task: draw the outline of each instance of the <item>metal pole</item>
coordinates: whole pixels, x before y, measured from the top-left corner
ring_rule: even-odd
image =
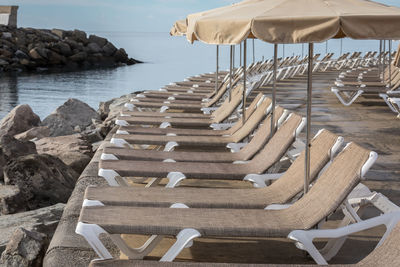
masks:
[[[343,53],[343,39],[344,38],[340,39],[340,54],[342,57]]]
[[[247,76],[246,78],[247,58],[247,42],[246,38],[243,42],[243,50],[244,48],[243,57],[243,97],[242,101],[243,101],[242,105],[243,113],[243,126],[246,120],[246,82]]]
[[[392,75],[391,71],[392,59],[392,40],[389,40],[389,88],[391,88],[392,82]]]
[[[302,58],[304,58],[304,43],[302,43]]]
[[[311,138],[311,120],[312,98],[312,81],[313,59],[313,51],[314,47],[313,43],[309,43],[308,62],[308,73],[307,96],[307,116],[306,139],[306,144],[305,167],[305,174],[304,189],[304,193],[305,195],[308,191],[309,184],[310,178],[310,156],[311,142],[310,144]]]
[[[233,45],[231,45],[230,48],[230,71],[229,76],[230,74],[229,92],[229,102],[231,101],[232,93],[232,80],[233,64]]]
[[[255,39],[252,39],[252,43],[253,55],[253,65],[255,62]]]
[[[385,73],[386,69],[385,71],[386,65],[386,40],[383,40],[383,64],[382,68],[383,82],[385,82]]]
[[[282,49],[283,52],[282,59],[286,58],[285,57],[285,46],[283,43],[282,47],[283,45],[283,51]]]
[[[326,53],[324,54],[328,54],[328,39],[326,42]]]
[[[278,50],[278,44],[274,44],[274,49],[273,76],[273,84],[272,101],[271,120],[271,126],[270,137],[271,139],[275,132],[275,116],[276,96],[276,88],[277,72],[277,68],[278,62],[277,64]]]
[[[240,43],[240,66],[242,66],[242,43]]]
[[[235,46],[233,46],[233,70],[235,67]]]
[[[381,75],[380,75],[382,79],[382,40],[380,40],[379,45],[379,63],[378,70],[379,70]]]
[[[215,80],[216,78],[215,87],[215,92],[216,94],[219,88],[218,84],[219,74],[219,45],[217,45],[216,48],[216,76]]]

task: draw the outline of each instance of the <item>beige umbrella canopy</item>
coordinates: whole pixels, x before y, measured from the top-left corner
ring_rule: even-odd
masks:
[[[270,43],[307,43],[322,42],[332,38],[338,38],[349,37],[355,39],[400,39],[400,8],[393,7],[371,1],[361,0],[248,0],[243,2],[222,8],[211,10],[207,12],[193,14],[187,17],[187,39],[191,42],[197,39],[210,44],[238,44],[247,38],[257,38]]]
[[[186,35],[187,29],[187,27],[186,20],[179,20],[177,21],[176,21],[172,28],[171,27],[170,34],[172,36],[182,36]]]

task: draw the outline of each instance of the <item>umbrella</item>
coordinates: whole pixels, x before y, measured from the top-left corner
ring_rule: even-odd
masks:
[[[305,181],[304,189],[307,193],[310,170],[310,149],[311,115],[313,43],[326,41],[332,38],[374,39],[378,40],[393,39],[400,39],[400,9],[371,1],[361,0],[249,0],[205,13],[200,16],[194,14],[187,17],[188,28],[186,37],[190,43],[196,39],[209,44],[238,44],[248,38],[256,38],[273,44],[304,43],[309,43],[307,99],[306,156]]]

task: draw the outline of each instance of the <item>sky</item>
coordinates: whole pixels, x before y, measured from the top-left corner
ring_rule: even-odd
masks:
[[[19,5],[18,27],[50,28],[73,29],[80,29],[86,31],[111,31],[134,32],[168,32],[174,21],[185,18],[187,14],[210,9],[230,4],[239,1],[231,0],[2,0],[1,5]],[[400,6],[400,0],[380,0],[377,2],[393,5]]]

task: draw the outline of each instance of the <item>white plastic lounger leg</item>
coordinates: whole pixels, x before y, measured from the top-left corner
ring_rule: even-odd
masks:
[[[102,153],[101,158],[101,160],[119,160],[115,155],[111,154]]]
[[[94,250],[98,256],[102,259],[110,259],[114,258],[112,256],[102,243],[99,238],[99,235],[103,233],[107,233],[106,231],[97,225],[93,224],[87,224],[80,222],[78,222],[75,232],[80,235],[84,237],[89,244]]]
[[[164,151],[167,152],[173,151],[175,148],[176,147],[180,145],[178,143],[174,141],[171,141],[167,143],[164,147]]]
[[[168,188],[173,188],[179,185],[179,184],[182,180],[186,179],[186,177],[183,173],[179,172],[170,172],[167,176],[167,177],[169,180],[169,181],[165,187]]]
[[[117,130],[116,134],[124,135],[128,135],[129,133],[129,132],[121,130]]]
[[[140,260],[142,259],[150,253],[161,241],[164,237],[165,236],[157,235],[152,235],[141,247],[137,248],[132,248],[126,244],[126,242],[122,239],[120,235],[109,235],[112,240],[125,255],[130,259]]]
[[[174,244],[160,260],[160,261],[165,262],[172,262],[179,254],[183,249],[187,247],[188,244],[192,242],[192,240],[201,236],[201,234],[195,229],[187,228],[189,229],[185,229],[181,230],[177,236],[177,240]]]
[[[161,123],[159,127],[160,129],[164,129],[172,126],[171,125],[169,122],[164,122],[162,123]]]
[[[110,186],[120,186],[115,178],[119,176],[119,174],[113,170],[105,169],[99,169],[98,174],[98,176],[102,177],[107,181]]]
[[[393,105],[394,104],[390,101],[389,100],[389,96],[386,94],[379,94],[379,95],[385,102],[391,110],[395,113],[399,113]]]
[[[134,109],[135,105],[131,103],[125,103],[124,106],[126,108],[130,111],[134,111]]]
[[[126,122],[128,121],[123,120],[116,120],[115,123],[116,125],[121,126],[127,126],[130,125]]]
[[[386,225],[386,231],[379,243],[378,246],[385,240],[388,235],[397,224],[400,220],[400,212],[394,212],[363,221],[358,223],[335,229],[321,230],[310,230],[306,231],[302,230],[296,230],[291,232],[288,236],[289,239],[296,241],[296,245],[299,249],[306,250],[315,261],[318,265],[327,265],[327,261],[320,253],[316,247],[314,246],[313,241],[316,238],[340,238],[355,233],[365,230],[373,228],[380,225]]]
[[[248,181],[252,183],[255,188],[262,188],[268,186],[272,180],[276,180],[280,178],[284,173],[279,173],[275,174],[271,173],[272,174],[265,174],[261,175],[255,174],[250,174],[245,176],[244,181]]]
[[[113,144],[118,147],[124,147],[128,146],[128,147],[132,148],[134,147],[125,140],[120,138],[111,138],[110,143]]]
[[[348,101],[344,100],[344,99],[340,94],[340,90],[334,87],[330,89],[337,97],[342,104],[346,106],[350,106],[360,95],[364,93],[364,91],[363,90],[359,90],[355,93],[349,96],[349,100]]]

